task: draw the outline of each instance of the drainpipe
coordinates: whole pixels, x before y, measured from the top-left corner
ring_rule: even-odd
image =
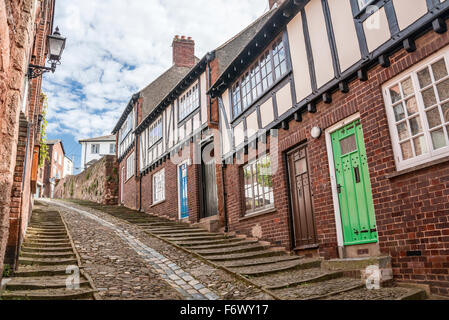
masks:
[[[142,212],[142,176],[143,178],[142,174],[140,174],[139,185],[139,210],[137,211]]]
[[[224,168],[225,164],[222,163],[221,167],[222,179],[222,186],[223,206],[225,223],[225,227],[224,231],[227,233],[229,230],[228,218],[226,200],[225,181],[225,177]]]
[[[291,238],[290,244],[292,248],[292,252],[294,250],[296,245],[294,229],[293,218],[293,211],[292,206],[291,199],[289,196],[288,205],[288,210],[290,233],[290,240]],[[290,168],[288,166],[288,161],[287,154],[283,154],[283,160],[285,168],[287,169],[286,178],[287,194],[291,196],[290,179],[290,171],[289,173]]]

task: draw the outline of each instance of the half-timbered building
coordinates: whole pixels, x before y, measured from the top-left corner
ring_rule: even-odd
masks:
[[[220,150],[223,179],[219,187],[224,189],[224,197],[219,197],[219,212],[229,230],[267,240],[302,254],[319,255],[327,259],[390,255],[396,280],[421,282],[430,285],[433,292],[448,295],[449,195],[449,37],[447,32],[448,0],[286,0],[277,2],[279,7],[228,67],[222,71],[209,91],[219,110],[220,141],[215,140],[215,148]]]
[[[181,220],[187,220],[194,223],[203,223],[206,228],[215,229],[219,228],[218,213],[217,165],[214,143],[215,136],[212,129],[218,125],[216,108],[212,105],[207,92],[221,70],[225,69],[241,50],[261,28],[273,13],[269,11],[237,35],[218,48],[208,53],[201,60],[194,57],[194,43],[192,39],[176,36],[173,42],[173,52],[174,66],[146,88],[134,95],[112,133],[117,134],[117,154],[120,165],[120,198],[123,205],[143,211]]]

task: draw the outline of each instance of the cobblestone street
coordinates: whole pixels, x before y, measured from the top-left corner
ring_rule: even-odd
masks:
[[[155,238],[150,237],[137,227],[126,223],[105,213],[85,207],[59,202],[48,203],[51,210],[58,210],[62,215],[68,226],[85,271],[90,275],[102,299],[193,299],[197,300],[206,299],[212,300],[219,299],[273,299],[257,288],[240,281],[223,271],[212,267],[193,257]]]

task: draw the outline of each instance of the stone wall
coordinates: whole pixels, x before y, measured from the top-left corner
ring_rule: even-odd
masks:
[[[4,254],[8,238],[11,196],[16,162],[17,147],[19,135],[19,117],[22,103],[24,79],[35,33],[34,26],[34,18],[31,13],[33,0],[0,0],[0,280],[2,276]]]
[[[63,199],[71,199],[86,200],[109,205],[114,205],[118,204],[118,183],[119,179],[118,174],[118,165],[115,156],[110,155],[104,157],[80,174],[75,176],[69,176],[59,181],[55,188],[54,198]]]

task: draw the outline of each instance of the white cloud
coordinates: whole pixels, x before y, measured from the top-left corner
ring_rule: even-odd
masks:
[[[68,0],[58,0],[57,5],[55,23],[67,39],[67,44],[62,61],[55,74],[45,76],[44,91],[48,94],[50,107],[48,114],[49,125],[48,132],[53,135],[67,133],[72,135],[77,139],[109,134],[133,93],[144,87],[172,65],[171,42],[175,35],[192,36],[196,43],[196,56],[201,57],[221,44],[243,29],[268,9],[268,0],[196,0],[192,1],[174,0],[79,0],[75,2]]]

